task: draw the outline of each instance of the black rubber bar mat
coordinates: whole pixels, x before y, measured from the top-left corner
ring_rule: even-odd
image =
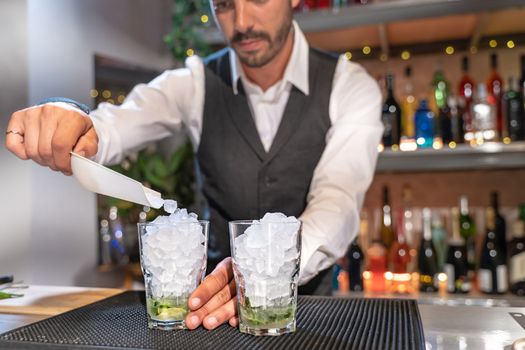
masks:
[[[126,292],[109,298],[0,335],[0,349],[113,349],[120,348],[143,349],[188,349],[192,350],[209,349],[217,350],[222,349],[240,350],[245,349],[301,349],[398,349],[403,350],[424,349],[424,336],[417,304],[414,300],[374,299],[353,299],[322,297],[298,297],[297,332],[277,337],[257,337],[241,333],[228,325],[224,325],[210,332],[202,328],[192,331],[181,330],[175,331],[148,330],[147,325],[144,292]]]

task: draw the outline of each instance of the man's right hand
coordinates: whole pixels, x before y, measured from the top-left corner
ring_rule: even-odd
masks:
[[[89,116],[76,108],[65,103],[49,103],[44,105],[32,107],[15,112],[11,117],[6,132],[6,148],[22,160],[31,159],[43,166],[47,166],[56,171],[60,171],[67,175],[71,175],[71,157],[69,152],[73,151],[87,157],[95,156],[98,149],[98,137]]]

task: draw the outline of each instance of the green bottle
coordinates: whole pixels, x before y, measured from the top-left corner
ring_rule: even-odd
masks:
[[[469,213],[468,197],[464,195],[460,197],[460,234],[466,243],[467,253],[467,258],[469,269],[469,271],[475,271],[476,267],[476,260],[475,241],[476,229],[475,224]]]
[[[447,99],[449,95],[450,91],[450,84],[446,79],[440,63],[435,72],[432,82],[433,93],[436,107],[439,110],[447,106]]]

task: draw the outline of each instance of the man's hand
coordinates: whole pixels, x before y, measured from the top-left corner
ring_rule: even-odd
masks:
[[[204,282],[193,292],[189,299],[189,306],[191,311],[186,318],[186,324],[189,329],[195,329],[202,323],[204,327],[211,330],[228,321],[231,326],[235,327],[238,325],[236,295],[236,286],[233,274],[231,258],[227,258],[220,262],[213,272],[205,278]]]
[[[31,159],[43,166],[47,166],[56,171],[60,171],[67,175],[71,175],[71,157],[69,153],[72,150],[87,157],[95,156],[98,149],[98,138],[91,120],[87,115],[75,108],[63,103],[51,103],[29,108],[15,112],[11,117],[6,132],[6,148],[22,160]]]

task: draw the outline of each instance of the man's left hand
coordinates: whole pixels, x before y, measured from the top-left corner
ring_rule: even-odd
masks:
[[[235,281],[233,274],[231,258],[227,258],[220,262],[212,273],[207,276],[204,281],[191,295],[188,302],[191,311],[186,318],[186,324],[189,329],[195,329],[201,324],[207,329],[212,330],[224,323],[227,322],[234,327],[238,325]]]

